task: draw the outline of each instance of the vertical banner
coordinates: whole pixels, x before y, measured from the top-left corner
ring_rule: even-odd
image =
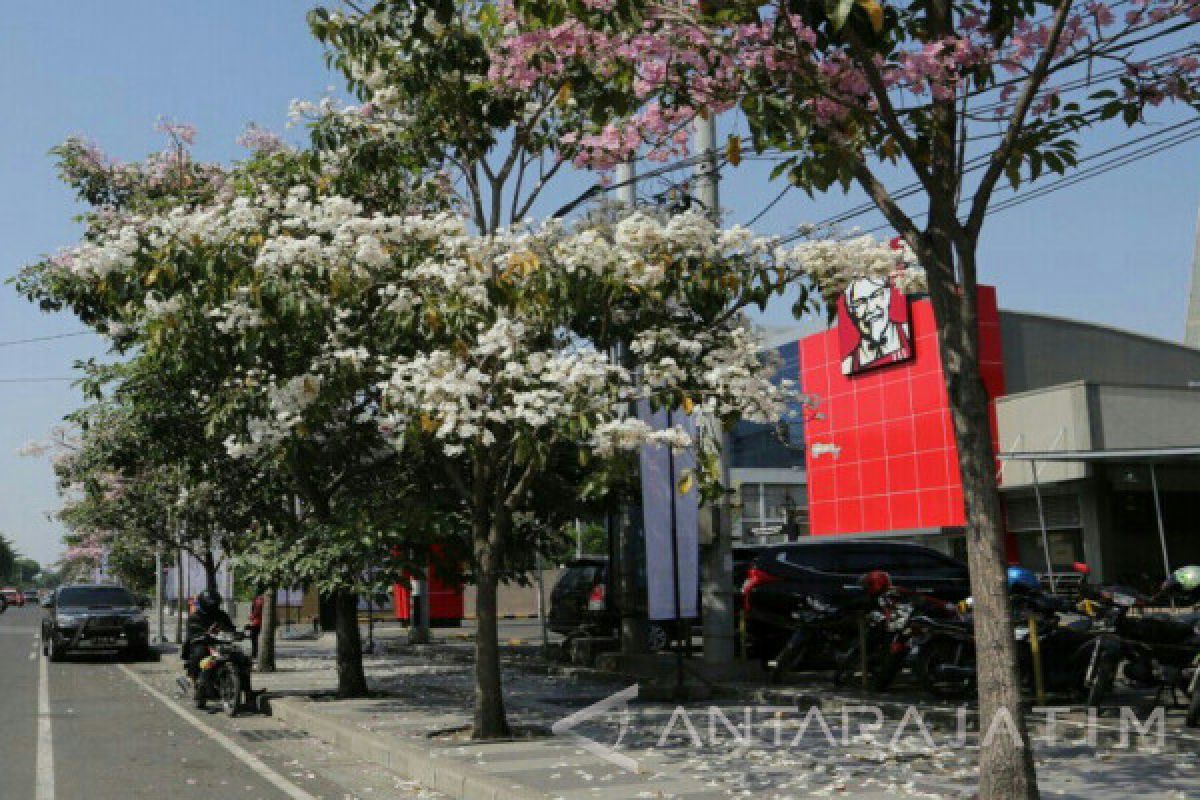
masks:
[[[666,445],[643,446],[640,451],[640,464],[646,551],[648,617],[652,620],[675,619],[675,586],[678,581],[680,619],[698,618],[699,564],[699,500],[696,480],[686,493],[681,494],[677,489],[684,475],[696,469],[695,453],[690,449],[671,453]],[[639,401],[639,417],[657,431],[669,428],[667,411],[651,412],[647,401]],[[685,429],[694,437],[696,433],[695,421],[681,412],[672,412],[670,422]],[[675,572],[674,553],[678,553],[678,576]],[[674,505],[675,525],[672,529],[672,501]]]

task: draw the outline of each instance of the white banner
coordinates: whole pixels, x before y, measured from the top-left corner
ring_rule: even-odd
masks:
[[[646,550],[648,617],[653,620],[675,619],[675,576],[673,550],[678,554],[678,580],[679,618],[686,619],[698,617],[699,552],[698,528],[699,516],[699,499],[695,481],[686,493],[681,494],[677,488],[684,475],[696,469],[695,453],[690,449],[671,453],[667,446],[642,446],[640,453],[641,481]],[[659,411],[651,415],[648,404],[643,400],[639,405],[639,417],[657,430],[666,429],[671,424],[681,426],[695,437],[696,427],[694,421],[683,413]],[[672,530],[672,502],[675,524]]]

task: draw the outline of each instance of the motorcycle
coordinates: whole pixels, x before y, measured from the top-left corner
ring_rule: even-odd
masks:
[[[1164,693],[1169,692],[1174,704],[1180,691],[1189,698],[1186,722],[1189,727],[1200,727],[1200,614],[1177,615],[1140,613],[1144,609],[1161,600],[1161,596],[1149,597],[1127,587],[1112,586],[1093,588],[1087,586],[1083,592],[1091,614],[1104,622],[1121,641],[1121,677],[1133,687],[1157,689],[1153,703],[1158,704]]]
[[[865,666],[867,673],[866,686],[874,692],[888,689],[907,663],[913,662],[920,654],[920,644],[924,632],[929,626],[938,624],[955,613],[955,606],[935,598],[891,586],[885,575],[872,579],[869,574],[863,578],[869,594],[874,597],[875,609],[866,615],[864,620],[865,628],[862,639],[866,646]],[[859,654],[859,642],[856,641],[845,659],[842,672],[835,676],[835,682],[848,683],[856,678],[861,681],[864,660]]]
[[[194,707],[203,710],[210,700],[217,702],[228,716],[235,717],[245,704],[249,706],[254,695],[251,685],[251,661],[238,643],[247,639],[243,631],[220,631],[212,628],[204,637],[191,642],[191,647],[203,647],[207,649],[208,655],[201,659],[197,673],[180,679],[180,686],[191,694]]]
[[[1061,622],[1060,614],[1074,609],[1072,602],[1042,594],[1013,597],[1014,627],[1019,669],[1023,684],[1030,689],[1035,682],[1030,617],[1036,627],[1043,677],[1047,691],[1075,694],[1089,706],[1097,706],[1112,690],[1121,654],[1120,638],[1110,633],[1096,629],[1090,619],[1085,618],[1068,623]],[[969,603],[963,603],[957,619],[933,620],[924,617],[913,622],[918,632],[914,640],[915,659],[914,672],[920,685],[927,693],[940,698],[959,697],[974,690],[976,685],[976,659],[972,610]]]
[[[802,606],[792,613],[794,629],[785,646],[776,657],[771,673],[771,682],[780,683],[786,673],[800,666],[811,668],[836,668],[852,645],[857,630],[853,613],[848,608],[831,604],[815,597],[807,596],[802,599]]]

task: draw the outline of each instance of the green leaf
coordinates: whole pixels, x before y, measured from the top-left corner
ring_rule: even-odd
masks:
[[[856,5],[856,0],[827,0],[826,5],[826,9],[828,17],[834,29],[839,30],[844,27],[846,21],[850,13]]]

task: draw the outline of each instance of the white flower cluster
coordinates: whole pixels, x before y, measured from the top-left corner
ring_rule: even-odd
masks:
[[[808,258],[847,261],[845,246],[835,253],[781,249],[776,240],[739,228],[722,231],[699,212],[666,217],[636,211],[612,225],[602,219],[568,228],[559,220],[478,236],[456,212],[411,216],[370,213],[346,197],[315,197],[303,186],[282,194],[265,186],[251,198],[226,196],[209,206],[126,220],[112,236],[97,238],[86,255],[76,252],[63,264],[90,282],[119,269],[132,285],[149,287],[125,322],[134,323],[187,311],[200,295],[170,294],[149,278],[169,255],[208,246],[232,259],[243,286],[202,312],[215,337],[296,335],[296,326],[311,325],[300,334],[320,350],[291,374],[268,374],[247,363],[224,390],[243,393],[241,407],[262,409],[226,446],[231,455],[249,456],[299,435],[318,435],[304,423],[315,402],[327,408],[355,408],[354,425],[374,420],[397,447],[410,435],[433,436],[448,455],[527,440],[573,437],[605,454],[656,441],[678,448],[696,446],[682,429],[656,431],[623,413],[629,400],[641,397],[677,400],[681,392],[698,413],[775,421],[781,415],[788,393],[772,382],[773,366],[760,358],[761,345],[750,328],[736,320],[707,328],[674,282],[731,278],[731,291],[762,271],[781,274]],[[639,367],[634,377],[573,329],[575,311],[555,305],[574,291],[563,283],[594,281],[599,294],[627,291],[663,322],[630,342]],[[349,370],[363,381],[350,397],[326,396],[347,386]],[[382,393],[381,404],[359,402],[363,393]]]
[[[694,447],[696,443],[688,431],[678,425],[663,429],[654,429],[646,421],[633,417],[621,417],[606,421],[597,426],[590,440],[590,445],[594,452],[602,456],[611,456],[622,451],[634,450],[645,445],[663,445],[677,451],[685,450]]]
[[[845,239],[823,239],[802,243],[794,249],[793,254],[827,295],[839,294],[856,279],[866,277],[891,277],[902,291],[913,293],[927,290],[926,276],[911,248],[901,241],[895,246],[887,242],[882,242],[869,235]]]
[[[764,348],[758,336],[749,327],[739,325],[723,330],[701,331],[682,339],[674,329],[656,329],[643,331],[631,345],[630,350],[639,360],[642,392],[652,394],[680,389],[693,395],[696,406],[707,412],[721,416],[739,414],[754,421],[772,422],[780,418],[795,391],[774,381],[775,365],[763,352]]]
[[[403,435],[403,421],[416,419],[440,440],[447,455],[455,456],[474,446],[489,447],[497,441],[496,431],[518,428],[527,434],[547,435],[579,414],[606,414],[614,407],[619,387],[629,379],[625,371],[610,364],[606,355],[590,349],[562,348],[554,350],[534,349],[529,326],[503,316],[480,332],[467,352],[440,350],[397,361],[384,389],[390,415],[389,428]]]

